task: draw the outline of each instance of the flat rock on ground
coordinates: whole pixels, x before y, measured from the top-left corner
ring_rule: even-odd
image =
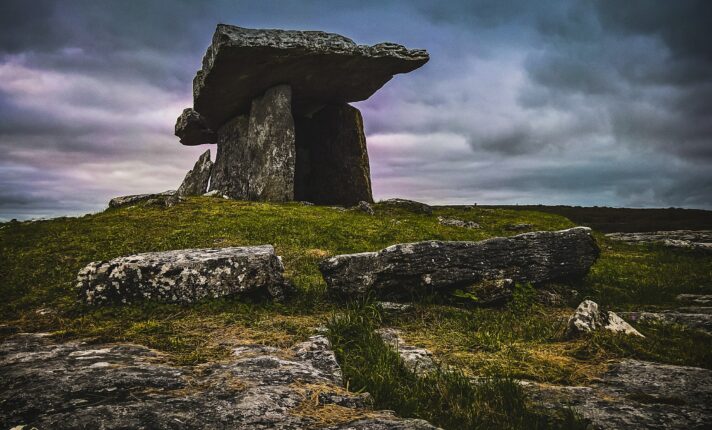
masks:
[[[399,44],[383,43],[372,46],[357,45],[351,40],[341,35],[316,31],[296,31],[265,29],[250,29],[229,25],[219,24],[215,32],[212,41],[203,59],[202,68],[193,80],[194,109],[204,117],[209,127],[214,130],[235,116],[247,113],[253,99],[275,85],[289,84],[293,91],[294,113],[308,115],[326,103],[345,103],[367,99],[396,74],[409,72],[425,64],[430,58],[425,50],[409,50]]]
[[[411,200],[395,198],[384,200],[379,202],[379,204],[388,206],[392,206],[404,209],[414,213],[426,214],[427,215],[432,215],[433,212],[432,207],[424,203],[419,202]]]
[[[202,299],[215,298],[238,293],[262,293],[276,299],[282,299],[289,288],[282,275],[283,265],[270,244],[260,246],[178,250],[146,253],[117,258],[109,261],[92,262],[79,272],[77,281],[81,299],[91,305],[134,302],[140,300],[180,303],[192,303]]]
[[[369,395],[350,393],[343,389],[340,369],[325,337],[316,336],[287,350],[250,345],[237,348],[232,357],[222,362],[188,367],[171,366],[160,353],[143,346],[128,344],[90,344],[78,341],[56,343],[39,334],[18,334],[0,344],[0,428],[9,428],[23,425],[40,429],[75,429],[98,428],[100,422],[102,429],[329,429],[379,430],[436,429],[425,421],[401,419],[386,411],[375,411],[369,408]]]
[[[131,195],[116,197],[110,200],[109,205],[110,208],[117,208],[135,205],[140,203],[149,204],[160,204],[168,206],[170,201],[175,197],[176,190],[170,190],[159,193],[145,194]]]
[[[455,242],[431,241],[393,245],[380,251],[335,256],[320,262],[320,270],[329,288],[333,291],[348,295],[360,295],[372,291],[385,294],[406,295],[415,291],[431,288],[435,290],[452,289],[467,286],[487,280],[510,279],[516,282],[539,283],[552,280],[584,276],[599,255],[599,249],[589,229],[584,226],[561,231],[528,233],[506,238],[494,238],[478,242]]]
[[[667,247],[708,251],[712,252],[712,230],[702,230],[698,231],[690,230],[677,230],[673,231],[665,231],[632,233],[614,233],[606,234],[607,238],[632,244],[643,243],[658,243]]]
[[[682,325],[687,327],[712,333],[712,307],[691,307],[659,312],[621,312],[620,315],[627,320],[635,322],[644,321],[651,321],[672,324]]]
[[[431,352],[426,349],[407,344],[402,338],[399,330],[392,328],[380,328],[376,332],[382,338],[384,342],[396,351],[400,356],[406,367],[415,372],[420,374],[427,373],[435,369],[435,363]]]
[[[594,429],[636,430],[641,429],[709,429],[712,422],[712,371],[700,368],[659,364],[635,360],[625,360],[610,366],[599,382],[586,387],[559,386],[531,383],[523,385],[534,401],[545,407],[559,408],[563,405],[569,405],[585,418],[591,420]]]

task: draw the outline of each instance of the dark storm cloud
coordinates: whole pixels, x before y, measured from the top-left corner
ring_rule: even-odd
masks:
[[[397,76],[371,99],[357,104],[365,116],[376,197],[404,196],[438,202],[549,203],[711,207],[712,175],[707,168],[712,159],[712,37],[712,3],[704,1],[464,1],[223,1],[159,0],[136,2],[91,0],[43,1],[7,0],[0,3],[0,201],[0,218],[43,216],[100,209],[112,195],[174,189],[202,149],[181,147],[172,135],[172,124],[182,108],[190,104],[192,79],[218,21],[250,27],[326,30],[345,34],[360,43],[376,43],[389,40],[429,50],[432,59],[425,67],[407,76]]]

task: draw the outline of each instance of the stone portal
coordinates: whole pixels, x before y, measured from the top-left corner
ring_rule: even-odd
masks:
[[[430,57],[425,50],[409,50],[400,45],[385,43],[369,46],[358,45],[341,35],[313,31],[254,30],[220,24],[193,83],[194,108],[185,109],[176,122],[175,132],[184,145],[218,143],[217,155],[210,179],[210,189],[232,198],[261,201],[304,200],[319,204],[353,205],[361,201],[372,202],[370,170],[362,117],[359,111],[347,103],[367,99],[396,74],[410,72],[426,63]]]

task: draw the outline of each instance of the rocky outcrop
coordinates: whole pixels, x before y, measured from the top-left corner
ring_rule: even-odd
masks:
[[[291,111],[292,96],[291,89],[288,85],[281,85],[269,89],[260,97],[253,99],[248,124],[246,158],[239,163],[247,169],[247,196],[249,200],[266,201],[290,201],[294,199],[294,183],[296,150],[295,145],[294,122]]]
[[[175,200],[176,190],[170,190],[161,193],[147,194],[131,195],[116,197],[110,200],[109,205],[110,208],[117,208],[136,205],[139,204],[157,204],[165,206],[171,206]]]
[[[432,215],[433,212],[432,207],[424,203],[419,202],[411,200],[397,198],[393,198],[378,202],[382,205],[396,207],[411,212],[419,214]]]
[[[210,150],[206,150],[199,158],[192,169],[186,175],[182,183],[176,192],[176,196],[180,197],[191,196],[200,196],[207,192],[208,186],[213,165],[212,161],[210,159]]]
[[[468,221],[452,218],[438,217],[438,223],[445,226],[472,229],[478,229],[482,227],[479,224],[472,221]]]
[[[545,408],[559,408],[563,405],[568,405],[584,418],[590,420],[592,429],[636,430],[641,429],[673,429],[680,430],[709,428],[709,424],[712,420],[712,370],[693,367],[668,365],[633,360],[624,360],[609,367],[608,371],[590,386],[558,386],[530,383],[523,386],[530,396],[531,400]]]
[[[712,231],[708,230],[692,231],[694,230],[677,230],[675,231],[665,231],[632,233],[614,233],[606,234],[607,237],[613,240],[620,241],[631,244],[648,243],[656,243],[668,247],[675,248],[699,250],[712,252]]]
[[[359,201],[373,202],[371,188],[369,163],[362,117],[359,110],[345,103],[327,105],[309,117],[296,117],[297,148],[296,185],[295,193],[297,199],[325,205],[337,204],[347,206],[357,205]]]
[[[578,336],[582,334],[604,329],[611,332],[644,337],[643,335],[613,312],[599,309],[598,304],[590,300],[584,300],[577,308],[574,314],[569,318],[565,335],[570,338]]]
[[[144,300],[177,303],[192,303],[203,299],[214,298],[241,293],[261,293],[276,299],[282,299],[289,287],[283,278],[283,266],[271,245],[246,247],[179,250],[138,254],[89,264],[79,272],[77,281],[81,299],[89,305],[100,305],[112,303],[126,303]]]
[[[217,143],[217,135],[208,125],[204,117],[191,108],[186,108],[178,118],[175,125],[175,135],[179,137],[182,145],[193,146],[213,143]]]
[[[78,341],[56,344],[43,335],[24,334],[11,337],[0,344],[0,405],[0,428],[74,429],[95,428],[99,422],[102,429],[148,428],[155,429],[334,429],[394,429],[436,429],[425,421],[401,419],[389,412],[371,410],[368,393],[356,394],[343,390],[340,369],[325,337],[315,336],[289,349],[280,349],[248,344],[236,349],[232,357],[223,361],[191,367],[178,367],[167,363],[162,354],[142,346],[129,344],[90,344]]]
[[[220,24],[217,28],[193,84],[194,108],[186,108],[176,122],[175,133],[186,146],[218,141],[218,148],[211,188],[230,198],[273,201],[302,200],[322,204],[352,206],[361,201],[372,202],[369,164],[362,118],[359,110],[346,103],[366,99],[396,74],[412,71],[428,62],[428,53],[422,50],[409,50],[400,45],[385,43],[372,46],[360,46],[341,35],[312,31],[255,30]]]
[[[477,242],[454,242],[432,241],[393,245],[380,251],[336,256],[320,262],[320,270],[329,288],[333,291],[348,295],[358,295],[373,291],[384,294],[407,295],[414,291],[431,288],[437,290],[460,288],[486,280],[511,279],[515,282],[540,283],[553,280],[579,277],[584,276],[598,256],[599,250],[589,228],[579,227],[555,232],[534,232],[507,238],[495,238]]]
[[[327,103],[343,103],[365,100],[392,78],[394,74],[410,72],[426,63],[430,57],[425,50],[409,50],[402,46],[390,43],[384,43],[372,46],[359,46],[348,38],[335,34],[316,31],[294,31],[259,29],[248,29],[229,25],[219,24],[215,32],[212,42],[203,59],[202,69],[198,72],[193,82],[194,108],[206,118],[211,128],[215,129],[235,116],[249,111],[252,100],[269,88],[286,83],[293,88],[295,113],[308,115]]]

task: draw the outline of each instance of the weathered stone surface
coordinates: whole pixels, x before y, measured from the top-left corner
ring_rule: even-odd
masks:
[[[365,213],[369,215],[373,215],[376,213],[375,212],[371,204],[365,201],[359,201],[357,205],[355,206],[355,210],[357,210]]]
[[[294,199],[295,161],[296,154],[295,143],[294,121],[291,112],[291,88],[286,85],[280,85],[267,90],[264,95],[253,100],[249,118],[247,144],[247,158],[240,164],[247,167],[247,196],[249,200],[268,201],[290,201]]]
[[[151,204],[154,203],[162,203],[167,206],[166,202],[170,200],[176,194],[176,190],[169,190],[161,193],[145,194],[122,196],[111,199],[109,203],[109,207],[116,208],[135,205],[141,203]]]
[[[631,321],[650,321],[671,324],[679,324],[687,327],[712,333],[712,313],[710,313],[711,308],[702,308],[682,309],[659,312],[622,312],[621,316]]]
[[[520,223],[518,224],[510,224],[506,226],[505,227],[506,230],[513,231],[526,231],[531,229],[534,227],[533,224],[525,223]]]
[[[215,298],[238,293],[265,293],[276,299],[283,299],[287,285],[282,276],[283,266],[270,244],[261,246],[205,249],[192,249],[145,253],[91,263],[78,273],[78,287],[81,299],[92,306],[113,303],[126,303],[146,299],[164,302],[189,303],[208,298]]]
[[[216,129],[230,119],[249,111],[252,100],[271,87],[282,84],[288,84],[292,87],[295,112],[306,116],[325,104],[365,100],[392,78],[394,74],[409,72],[425,64],[429,58],[425,50],[409,50],[400,45],[385,43],[372,46],[360,46],[344,36],[317,31],[296,31],[249,29],[219,24],[203,60],[203,64],[193,81],[194,108],[204,116],[211,128]]]
[[[407,344],[402,338],[399,330],[392,328],[381,328],[376,331],[383,341],[398,353],[406,367],[412,371],[419,374],[424,374],[435,370],[436,366],[431,352],[425,348],[422,348]]]
[[[217,135],[207,124],[204,118],[197,112],[191,108],[186,108],[178,118],[175,125],[175,135],[180,138],[180,142],[184,145],[191,146],[214,143],[217,141]]]
[[[712,305],[712,294],[679,294],[676,298],[676,300],[684,303],[688,303],[698,305]]]
[[[411,212],[424,214],[428,215],[432,215],[432,207],[426,204],[419,202],[411,200],[396,198],[389,199],[379,202],[379,203],[383,205],[392,206],[404,209]]]
[[[474,229],[478,229],[482,227],[479,224],[473,221],[467,221],[458,219],[441,217],[439,215],[438,220],[439,224],[446,226],[457,227],[461,228]]]
[[[607,238],[632,244],[643,243],[656,243],[661,244],[667,247],[708,251],[712,252],[712,231],[708,230],[692,231],[694,230],[676,230],[674,231],[665,231],[632,233],[614,233],[606,234]]]
[[[354,394],[343,389],[340,373],[327,339],[320,335],[286,350],[256,346],[243,346],[231,359],[218,363],[187,367],[178,367],[167,364],[160,353],[141,346],[129,344],[105,344],[95,345],[79,342],[55,343],[40,335],[25,334],[12,336],[0,345],[0,428],[8,428],[24,425],[41,429],[73,429],[96,428],[99,422],[102,429],[144,428],[149,429],[335,429],[436,429],[425,421],[401,419],[386,411],[370,410],[368,394]]]
[[[216,160],[212,170],[210,185],[210,190],[215,191],[234,199],[241,199],[246,200],[248,196],[248,178],[250,166],[248,136],[249,115],[235,117],[218,129],[218,139]]]
[[[386,294],[404,295],[414,291],[430,288],[437,290],[459,288],[486,280],[511,279],[516,282],[539,283],[552,280],[584,276],[598,256],[599,250],[589,228],[578,227],[561,231],[528,233],[506,238],[495,238],[477,242],[454,242],[432,241],[393,245],[380,251],[336,256],[320,262],[320,270],[330,289],[348,295],[363,294],[371,290]]]
[[[210,150],[206,150],[199,158],[192,169],[186,175],[182,183],[176,192],[176,196],[182,197],[189,196],[200,196],[207,192],[207,190],[213,165],[212,161],[210,159]]]
[[[295,189],[296,199],[309,201],[317,204],[353,206],[360,201],[373,202],[370,178],[370,169],[362,117],[359,110],[347,104],[326,105],[310,117],[295,117],[297,161],[295,175]]]
[[[574,314],[569,318],[566,331],[566,336],[570,338],[586,333],[603,329],[616,333],[621,333],[643,337],[643,335],[613,312],[599,309],[598,304],[590,300],[584,300],[577,308]]]
[[[625,360],[611,366],[607,372],[596,382],[586,387],[544,385],[531,383],[524,385],[532,400],[546,408],[559,408],[563,405],[569,405],[584,418],[590,420],[593,429],[637,430],[642,429],[707,429],[712,421],[712,371],[700,368],[659,364],[635,360]]]

